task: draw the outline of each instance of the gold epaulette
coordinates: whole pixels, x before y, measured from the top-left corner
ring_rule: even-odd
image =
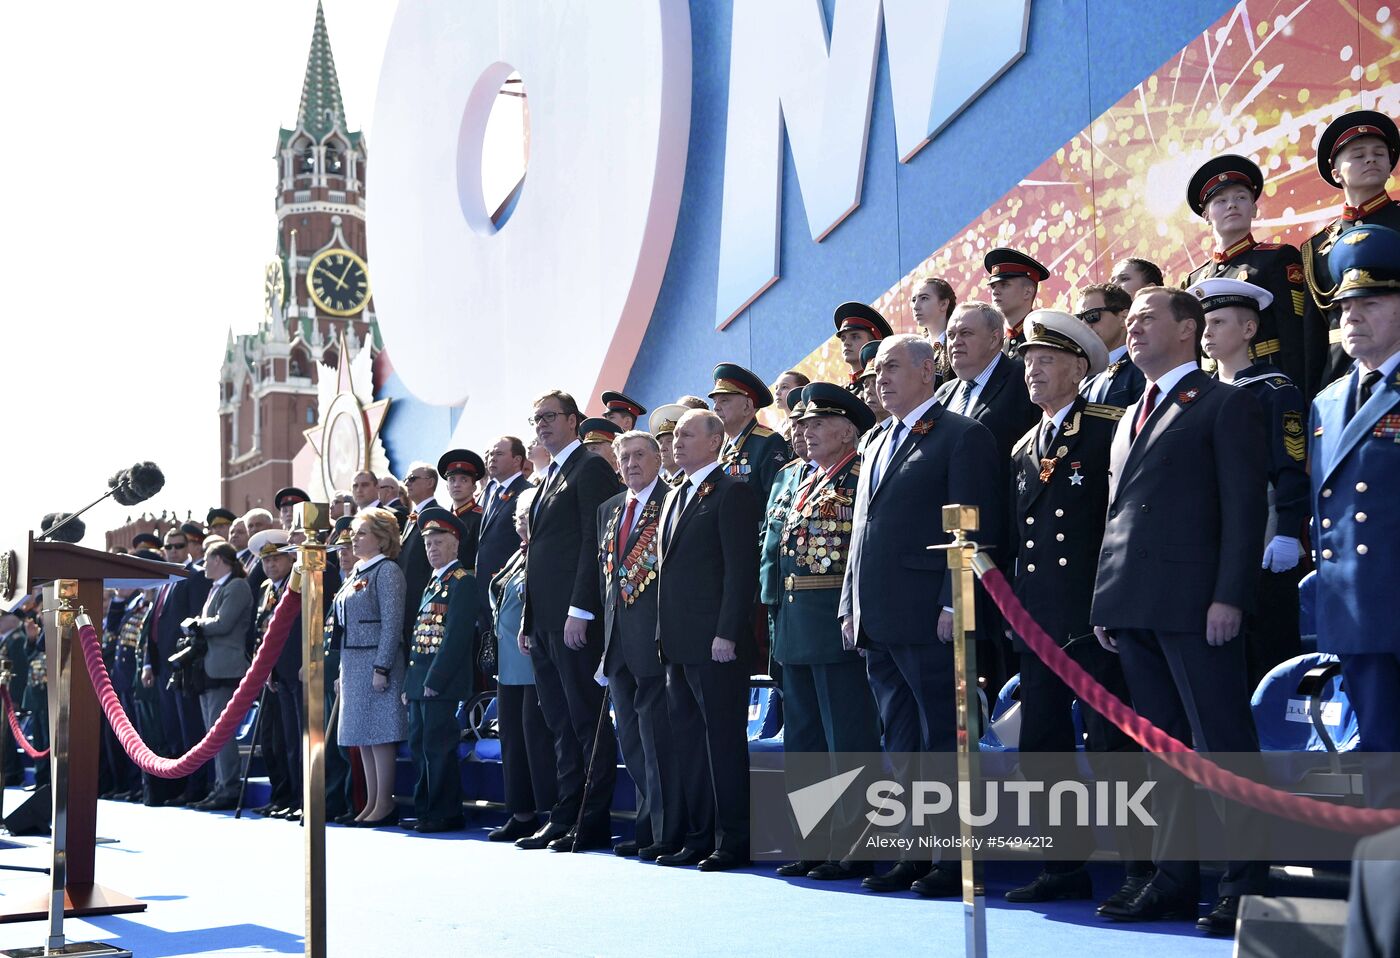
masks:
[[[753,429],[751,435],[758,437],[767,437],[775,434],[773,430],[758,423]]]
[[[1034,442],[1041,428],[1039,422],[1037,425],[1028,431],[1016,444],[1013,448],[1012,453],[1013,458],[1020,455],[1028,446]]]
[[[1084,414],[1113,421],[1121,420],[1125,412],[1124,408],[1116,405],[1097,403],[1087,403],[1084,408]]]
[[[461,579],[467,577],[468,573],[460,567],[457,567],[451,574],[451,578],[456,579]]]
[[[852,462],[849,473],[850,477],[858,477],[861,473],[862,459],[858,457]]]
[[[804,461],[800,458],[795,458],[786,464],[780,469],[785,470],[792,467],[797,465],[801,465]]]

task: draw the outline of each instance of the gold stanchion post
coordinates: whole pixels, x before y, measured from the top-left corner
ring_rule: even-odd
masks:
[[[324,771],[326,731],[324,697],[324,635],[323,585],[327,551],[316,533],[329,528],[327,505],[318,503],[302,503],[297,506],[296,525],[306,537],[299,547],[299,562],[301,569],[301,606],[304,677],[303,691],[305,723],[303,730],[303,813],[305,860],[305,954],[311,958],[326,958],[325,782]]]
[[[957,710],[957,761],[960,790],[970,800],[978,773],[977,758],[980,729],[980,707],[977,695],[977,678],[974,556],[978,553],[978,544],[967,536],[980,528],[978,507],[951,504],[942,507],[943,528],[954,535],[954,541],[946,547],[952,584],[954,619],[955,686]],[[960,817],[961,870],[965,924],[965,954],[977,958],[986,957],[987,947],[983,869],[973,850],[974,829],[968,822],[969,815],[963,813]]]

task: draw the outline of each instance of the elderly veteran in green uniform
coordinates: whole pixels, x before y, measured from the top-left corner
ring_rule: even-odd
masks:
[[[459,829],[464,824],[458,750],[461,735],[455,716],[458,703],[472,695],[472,670],[479,596],[473,575],[461,566],[457,558],[460,539],[467,531],[459,518],[446,509],[432,505],[417,516],[427,558],[433,572],[421,597],[412,631],[403,697],[408,709],[409,732],[408,747],[416,769],[414,793],[416,832],[433,833]]]
[[[1190,272],[1183,286],[1190,288],[1206,279],[1223,278],[1249,282],[1270,292],[1270,305],[1260,308],[1248,357],[1251,361],[1275,365],[1296,383],[1304,382],[1303,314],[1306,293],[1300,252],[1286,243],[1257,243],[1250,232],[1258,210],[1257,201],[1264,188],[1264,175],[1257,165],[1243,156],[1228,154],[1213,158],[1199,168],[1188,183],[1187,198],[1190,208],[1210,225],[1215,245],[1211,258]]]
[[[733,363],[720,363],[713,370],[714,386],[709,395],[714,402],[714,410],[723,421],[725,437],[718,462],[726,474],[752,486],[760,503],[766,502],[778,471],[792,458],[790,448],[781,435],[758,423],[756,412],[773,404],[772,393],[759,377],[745,368]]]
[[[1305,428],[1307,408],[1300,389],[1289,376],[1270,363],[1252,361],[1250,343],[1256,341],[1257,328],[1274,297],[1269,290],[1238,279],[1204,279],[1187,289],[1200,300],[1207,322],[1201,339],[1204,354],[1216,362],[1218,379],[1252,393],[1262,404],[1269,436],[1268,499],[1269,510],[1263,546],[1259,587],[1254,611],[1245,617],[1244,634],[1249,687],[1254,688],[1274,666],[1302,652],[1298,585],[1303,574],[1301,537],[1309,519]]]
[[[849,383],[844,387],[859,398],[863,392],[860,380],[866,364],[861,358],[863,347],[871,343],[876,343],[893,335],[893,330],[887,320],[877,311],[862,302],[846,302],[836,307],[833,318],[836,328],[836,335],[841,345],[842,357],[849,367]]]
[[[786,754],[811,753],[875,752],[881,747],[878,711],[861,655],[843,642],[838,611],[860,467],[857,445],[862,434],[874,425],[874,415],[863,401],[839,386],[817,382],[805,387],[798,419],[805,433],[807,453],[818,468],[797,487],[780,533],[780,594],[772,643],[773,657],[781,663],[784,710],[784,746]],[[796,862],[783,866],[778,872],[823,880],[856,879],[871,873],[870,862],[843,861],[836,855],[824,863]],[[790,783],[790,790],[811,782]]]
[[[444,481],[451,504],[451,510],[463,524],[464,534],[460,537],[458,559],[464,568],[471,570],[475,568],[483,511],[476,498],[478,484],[486,475],[485,463],[481,456],[469,449],[453,449],[443,454],[438,461],[437,472]]]
[[[773,633],[775,616],[781,597],[779,552],[781,545],[781,532],[797,488],[816,468],[807,457],[805,429],[801,421],[802,399],[805,386],[790,390],[785,401],[792,429],[791,444],[796,457],[779,471],[769,495],[760,543],[760,601],[767,610],[769,634]],[[769,674],[776,676],[769,661]]]

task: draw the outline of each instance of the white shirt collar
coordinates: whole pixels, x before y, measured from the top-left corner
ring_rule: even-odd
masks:
[[[935,399],[931,395],[929,398],[900,420],[905,426],[906,432],[919,421],[919,419],[934,405]],[[889,421],[890,422],[894,421],[893,415]]]
[[[440,569],[434,570],[432,574],[432,581],[439,581],[452,571],[453,567],[457,565],[459,560],[453,557],[445,566]]]
[[[514,481],[522,475],[522,472],[519,471],[502,480],[491,480],[495,485],[496,489],[501,490],[508,488]]]
[[[972,388],[974,393],[980,390],[988,381],[992,372],[1003,355],[998,351],[992,358],[981,372],[976,376],[972,382]]]
[[[1115,362],[1127,356],[1128,348],[1125,342],[1124,344],[1109,352],[1109,364]]]
[[[212,588],[216,589],[221,587],[226,584],[233,573],[230,572],[225,574],[214,582]]]
[[[714,460],[698,469],[693,473],[687,474],[687,479],[693,490],[698,488],[710,473],[716,469],[719,465],[718,461]]]
[[[365,571],[372,567],[379,562],[386,559],[385,554],[381,553],[371,558],[357,560],[353,568],[353,572],[357,574]]]
[[[1376,369],[1382,373],[1381,383],[1388,381],[1398,367],[1400,367],[1400,350],[1390,356],[1379,365]],[[1365,370],[1359,373],[1360,378],[1364,378]],[[1362,365],[1358,362],[1358,370],[1362,370]]]
[[[435,496],[429,496],[429,497],[413,506],[413,511],[420,512],[430,507],[436,506]]]
[[[1158,401],[1173,389],[1180,380],[1190,373],[1199,369],[1198,364],[1194,361],[1182,364],[1166,372],[1160,379],[1155,382],[1159,392]],[[1145,390],[1144,396],[1154,383],[1152,380],[1148,380],[1148,384]]]
[[[1057,411],[1051,419],[1055,432],[1058,432],[1074,403],[1073,398],[1069,403]],[[1046,418],[1042,415],[1042,428]]]
[[[576,439],[561,450],[558,454],[551,457],[552,462],[556,468],[556,471],[564,465],[575,451],[581,448],[581,441]]]
[[[634,493],[629,489],[627,495],[627,501],[638,500],[644,503],[649,501],[660,478],[659,474],[655,479],[639,493]]]

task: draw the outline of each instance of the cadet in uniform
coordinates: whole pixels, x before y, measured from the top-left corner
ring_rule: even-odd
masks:
[[[296,487],[285,487],[274,494],[274,502],[282,529],[291,532],[294,518],[294,508],[296,504],[310,502],[310,496],[304,491]]]
[[[580,442],[586,450],[608,462],[615,474],[619,473],[618,464],[612,443],[624,430],[621,426],[611,420],[597,417],[583,419],[579,424],[577,434]]]
[[[601,399],[607,409],[604,418],[618,426],[619,433],[635,429],[637,421],[647,413],[647,408],[619,391],[606,391],[601,394]]]
[[[421,596],[413,629],[403,695],[408,711],[409,732],[408,745],[418,775],[414,786],[415,830],[424,834],[459,829],[464,824],[458,748],[461,733],[455,716],[458,703],[471,698],[474,648],[479,597],[474,577],[456,560],[460,540],[467,532],[460,519],[447,510],[432,505],[419,513],[418,522],[433,573]]]
[[[1356,365],[1352,372],[1328,386],[1314,400],[1310,424],[1313,539],[1318,559],[1318,649],[1340,655],[1345,683],[1358,718],[1362,750],[1395,754],[1400,748],[1400,634],[1391,599],[1400,569],[1400,400],[1400,233],[1381,226],[1349,228],[1338,236],[1330,258],[1338,283],[1334,296],[1341,318],[1342,346]],[[1400,778],[1391,759],[1384,768],[1372,766],[1365,780],[1367,803],[1373,806],[1393,806],[1400,795]]]
[[[1012,546],[1015,594],[1037,622],[1091,676],[1125,702],[1130,700],[1118,657],[1100,647],[1093,635],[1089,616],[1108,499],[1110,448],[1122,407],[1091,403],[1075,389],[1082,378],[1102,372],[1109,353],[1095,330],[1068,313],[1037,309],[1026,318],[1027,338],[1020,348],[1029,395],[1042,411],[1041,421],[1024,435],[1012,452],[1011,525],[1017,532]],[[1054,777],[1053,764],[1036,776],[1033,756],[1038,753],[1073,753],[1077,747],[1070,690],[1016,635],[1013,647],[1019,655],[1021,718],[1019,748],[1026,761],[1028,777]],[[1006,893],[1007,901],[1024,902],[1090,898],[1092,893],[1090,876],[1083,866],[1093,849],[1090,844],[1076,861],[1057,853],[1033,882]],[[1104,717],[1085,707],[1082,714],[1089,752],[1131,751],[1131,741]],[[1151,874],[1150,864],[1129,865],[1129,882],[1139,889]],[[1070,832],[1054,836],[1056,853],[1068,851],[1077,836]],[[1047,820],[1044,802],[1034,804],[1041,828]]]
[[[1092,403],[1118,406],[1124,408],[1138,401],[1145,387],[1145,379],[1128,354],[1126,338],[1126,319],[1132,303],[1132,296],[1119,286],[1112,284],[1091,285],[1080,292],[1077,317],[1096,333],[1107,350],[1107,365],[1102,371],[1085,379],[1080,392]]]
[[[879,715],[860,654],[843,643],[838,609],[852,527],[856,487],[861,468],[857,445],[862,434],[873,426],[875,418],[863,401],[838,386],[817,382],[804,388],[798,419],[805,433],[807,452],[818,468],[797,486],[779,534],[779,595],[772,644],[773,657],[781,664],[784,711],[784,749],[789,753],[876,752],[880,745]],[[819,880],[858,878],[871,873],[869,861],[845,862],[833,855],[833,860],[812,864],[806,875]],[[855,820],[853,810],[843,804],[833,821],[835,828]],[[780,869],[780,875],[796,872],[791,864]],[[791,784],[788,790],[810,784],[804,781]]]
[[[1269,291],[1238,279],[1204,279],[1188,289],[1200,300],[1207,319],[1202,341],[1205,354],[1216,361],[1219,379],[1250,392],[1261,401],[1265,414],[1270,446],[1268,501],[1269,507],[1259,588],[1254,613],[1246,618],[1244,633],[1249,684],[1252,689],[1274,665],[1301,653],[1298,584],[1301,578],[1302,532],[1308,521],[1308,480],[1305,466],[1304,401],[1299,388],[1273,365],[1266,362],[1251,363],[1249,354],[1254,332],[1272,297]]]
[[[892,335],[893,331],[888,322],[879,312],[864,303],[856,302],[845,302],[834,310],[834,321],[843,359],[849,368],[849,382],[845,387],[859,398],[862,394],[859,378],[866,364],[861,359],[862,348],[867,344],[880,341]]]
[[[1317,151],[1318,168],[1323,180],[1344,192],[1344,204],[1339,218],[1303,243],[1301,251],[1302,263],[1309,294],[1304,320],[1306,343],[1306,376],[1305,397],[1315,396],[1322,388],[1346,374],[1352,363],[1341,342],[1340,307],[1333,303],[1339,286],[1339,271],[1328,264],[1341,230],[1358,225],[1379,225],[1400,230],[1400,207],[1387,194],[1385,185],[1400,156],[1400,132],[1391,118],[1375,111],[1357,111],[1340,116],[1326,128],[1319,141]]]
[[[476,501],[477,484],[485,477],[485,461],[475,452],[465,449],[455,449],[447,452],[439,460],[437,472],[444,481],[452,504],[450,509],[463,525],[463,533],[459,540],[458,559],[465,569],[475,569],[477,549],[483,513],[481,506]]]
[[[766,503],[777,472],[792,458],[790,448],[781,435],[758,423],[756,412],[772,404],[773,397],[766,385],[752,372],[734,363],[719,363],[713,371],[714,386],[709,395],[714,402],[715,411],[724,422],[725,440],[719,460],[721,467],[727,475],[753,486],[758,502]]]
[[[1273,364],[1297,384],[1305,381],[1303,319],[1305,295],[1304,275],[1299,250],[1284,243],[1257,243],[1251,235],[1251,225],[1258,211],[1257,202],[1265,184],[1261,169],[1242,155],[1221,155],[1202,165],[1190,180],[1186,196],[1191,209],[1211,225],[1216,247],[1209,260],[1190,272],[1183,287],[1191,287],[1206,279],[1227,278],[1248,282],[1271,293],[1272,305],[1259,311],[1258,328],[1249,346],[1249,360]]]
[[[1015,249],[998,247],[991,250],[984,256],[984,267],[987,273],[986,285],[990,287],[992,300],[1005,317],[1005,330],[1003,350],[1007,356],[1015,356],[1016,349],[1025,338],[1023,324],[1026,316],[1034,309],[1039,283],[1046,281],[1050,275],[1048,269],[1031,257]]]

